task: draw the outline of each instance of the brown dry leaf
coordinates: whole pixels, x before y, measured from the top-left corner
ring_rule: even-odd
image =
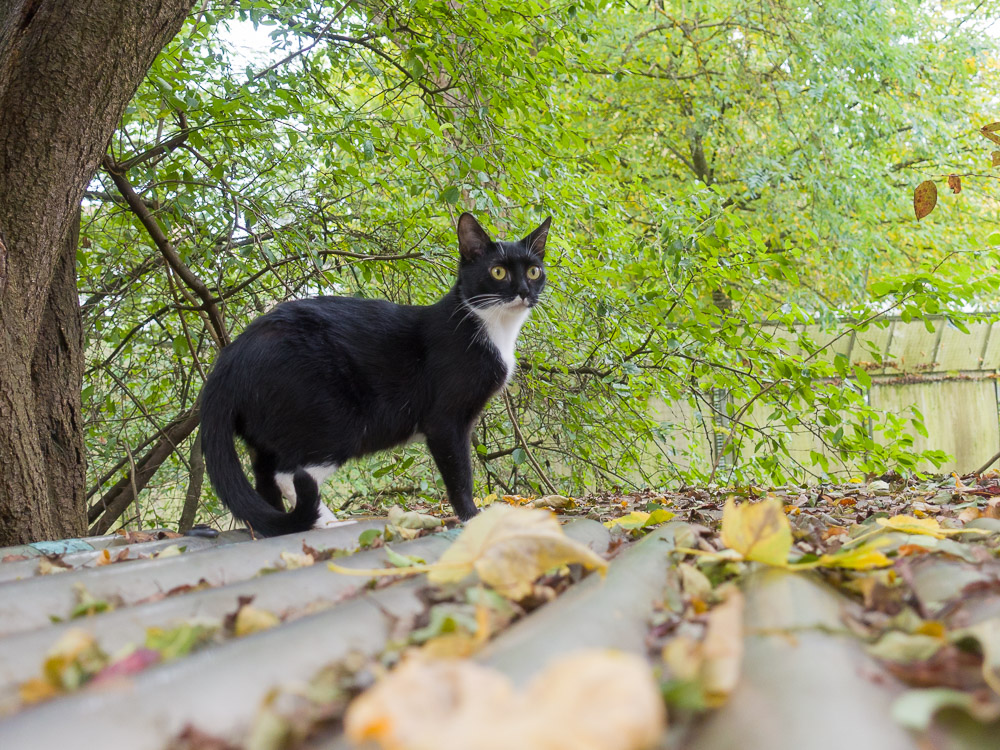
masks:
[[[724,704],[739,680],[743,656],[743,622],[744,596],[734,585],[720,587],[718,594],[724,597],[722,602],[708,612],[705,636],[700,642],[684,635],[671,639],[663,646],[662,657],[673,677],[688,682],[698,683],[707,704],[713,708]]]
[[[608,563],[587,547],[566,537],[554,515],[544,510],[520,508],[494,504],[468,522],[460,536],[441,556],[436,564],[429,566],[428,581],[439,584],[460,581],[475,570],[481,580],[509,598],[517,600],[530,594],[535,580],[549,569],[575,562],[604,573]]]
[[[948,186],[955,195],[961,192],[961,181],[959,176],[955,174],[950,174],[947,181]]]
[[[995,132],[1000,128],[1000,122],[994,122],[980,128],[980,134],[996,144],[1000,145],[1000,137],[997,136]]]
[[[665,728],[665,713],[656,682],[647,663],[636,655],[594,650],[574,653],[550,664],[523,692],[517,693],[508,679],[499,672],[465,660],[444,661],[409,659],[349,706],[344,722],[346,736],[355,743],[374,742],[385,750],[510,750],[517,747],[533,750],[644,750],[659,740]]]
[[[12,562],[26,560],[30,558],[27,555],[13,554],[3,556],[0,562],[6,563],[7,562]]]
[[[58,557],[52,557],[44,556],[39,558],[38,567],[38,575],[51,575],[65,572],[72,569],[72,566],[66,564]]]
[[[706,698],[710,706],[722,705],[736,686],[740,676],[743,654],[743,624],[744,596],[735,586],[721,588],[718,593],[725,596],[724,601],[708,612],[708,624],[702,646],[703,665],[701,671],[701,681]]]
[[[575,507],[575,500],[569,497],[558,495],[546,495],[531,501],[530,506],[536,508],[547,508],[557,510],[567,509]]]
[[[992,166],[995,167],[1000,166],[1000,150],[996,150],[991,153],[992,162]]]
[[[958,520],[964,524],[976,519],[983,515],[979,509],[975,507],[968,507],[959,512],[958,517],[957,515]]]
[[[936,205],[937,199],[937,188],[933,181],[927,180],[918,185],[914,192],[913,202],[915,216],[919,220],[929,215]]]

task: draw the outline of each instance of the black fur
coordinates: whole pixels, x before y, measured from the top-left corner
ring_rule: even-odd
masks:
[[[319,486],[302,467],[335,463],[399,445],[422,433],[445,483],[453,509],[463,521],[478,513],[472,499],[471,431],[487,400],[505,385],[509,372],[470,306],[480,309],[522,298],[530,306],[536,304],[545,282],[543,259],[550,219],[519,242],[493,242],[470,214],[461,215],[458,226],[460,258],[457,282],[441,300],[430,306],[406,306],[379,300],[337,297],[321,297],[284,303],[255,321],[220,354],[202,392],[202,437],[208,473],[217,494],[234,515],[264,537],[310,529],[319,517]],[[286,514],[274,472],[293,472],[297,501],[292,511]],[[237,435],[248,445],[255,477],[256,492],[241,469],[234,444]],[[496,281],[490,268],[504,266],[507,277]],[[527,278],[532,266],[541,269],[537,279]]]

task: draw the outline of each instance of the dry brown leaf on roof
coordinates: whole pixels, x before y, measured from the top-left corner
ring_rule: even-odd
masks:
[[[642,750],[652,747],[661,737],[666,725],[665,711],[655,679],[646,661],[632,654],[592,649],[572,654],[550,664],[522,691],[516,691],[508,678],[494,670],[465,660],[439,660],[409,659],[349,706],[344,723],[347,736],[354,743],[372,742],[384,750],[503,750],[526,748],[533,750]]]

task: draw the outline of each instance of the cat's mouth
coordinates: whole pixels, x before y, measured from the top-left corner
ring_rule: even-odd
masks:
[[[534,304],[530,299],[526,298],[516,297],[514,299],[499,303],[498,306],[503,309],[514,311],[526,309],[530,309]]]

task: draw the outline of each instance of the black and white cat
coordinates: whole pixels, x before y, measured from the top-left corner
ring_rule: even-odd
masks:
[[[472,216],[465,212],[458,221],[459,267],[455,286],[437,303],[427,306],[398,305],[387,301],[327,296],[284,303],[251,323],[233,343],[221,351],[202,392],[201,432],[208,473],[217,494],[233,515],[263,537],[296,532],[337,522],[335,515],[320,501],[319,485],[348,460],[415,440],[425,440],[445,483],[450,503],[463,521],[478,513],[472,498],[471,431],[487,400],[506,385],[515,370],[514,347],[520,328],[539,299],[545,283],[544,253],[551,217],[520,241],[493,241]],[[235,435],[245,440],[251,457],[256,491],[242,470],[234,444]],[[295,506],[286,514],[282,495]]]

